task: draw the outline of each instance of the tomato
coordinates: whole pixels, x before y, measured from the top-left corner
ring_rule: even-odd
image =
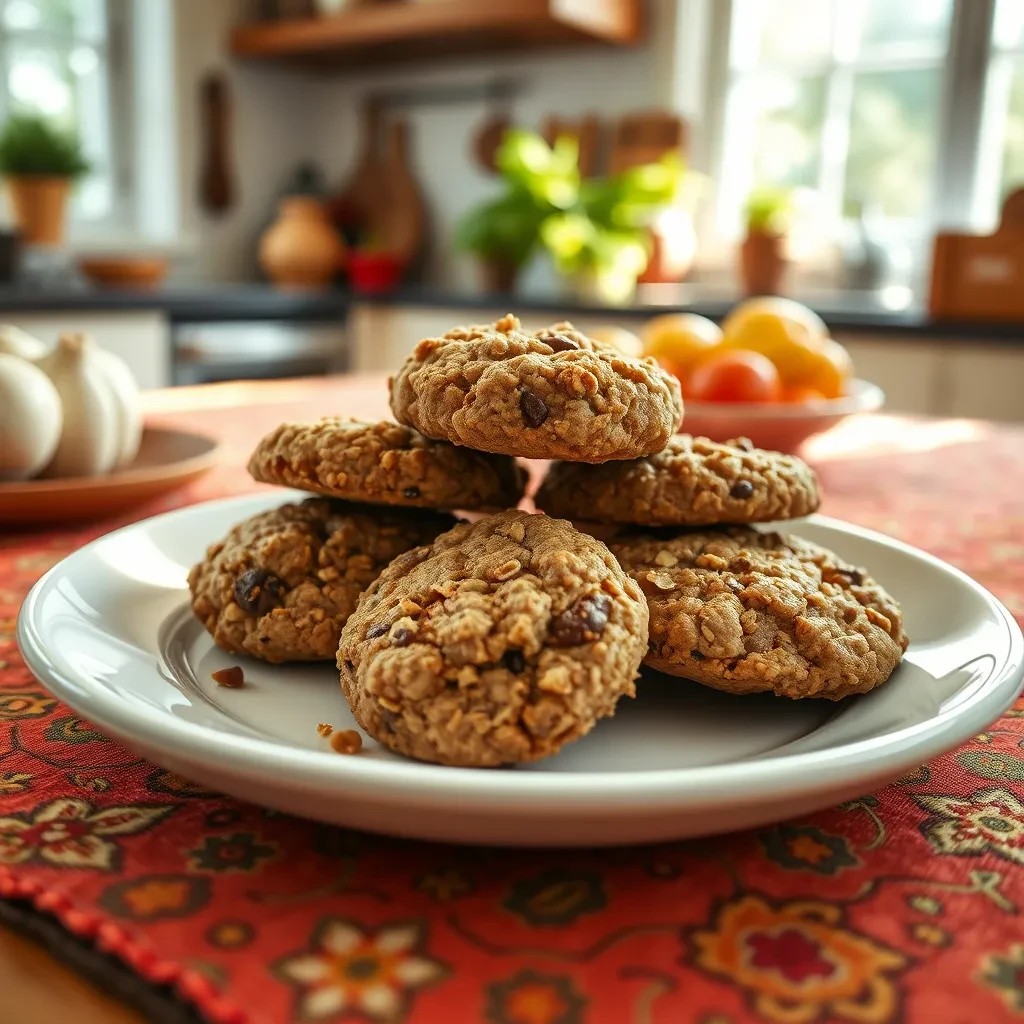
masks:
[[[779,374],[771,360],[759,353],[741,350],[731,350],[714,354],[701,361],[690,373],[685,390],[686,396],[698,401],[739,403],[746,402],[775,402],[780,399],[781,389]]]
[[[826,401],[826,396],[820,391],[814,388],[797,385],[793,386],[787,386],[782,389],[781,401],[796,404],[805,404]]]

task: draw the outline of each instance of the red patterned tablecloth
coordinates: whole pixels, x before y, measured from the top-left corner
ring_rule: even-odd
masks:
[[[30,905],[217,1022],[341,1021],[490,1022],[497,1024],[704,1024],[846,1022],[1001,1022],[1024,1016],[1024,707],[1019,706],[969,743],[885,788],[827,811],[756,831],[679,844],[598,851],[502,851],[398,841],[311,823],[228,799],[141,760],[96,731],[47,694],[22,664],[14,640],[16,610],[33,581],[65,554],[121,522],[55,530],[0,533],[0,893],[11,907]],[[965,569],[1024,618],[1024,429],[967,422],[878,418],[845,424],[809,449],[826,489],[825,512],[899,536]],[[384,413],[381,382],[321,381],[193,389],[155,394],[150,401],[160,418],[216,432],[227,442],[225,470],[129,518],[252,488],[241,467],[255,436],[280,420],[329,412]]]

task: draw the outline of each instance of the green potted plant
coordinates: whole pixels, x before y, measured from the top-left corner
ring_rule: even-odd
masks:
[[[779,293],[786,270],[785,241],[793,214],[793,195],[788,188],[758,188],[751,193],[745,206],[746,236],[740,247],[740,273],[745,292],[750,295],[769,295]]]
[[[686,171],[678,154],[671,153],[654,162],[637,166],[610,177],[582,182],[574,201],[568,208],[549,215],[541,226],[541,239],[556,267],[580,297],[599,304],[622,304],[632,297],[639,277],[648,265],[651,241],[649,227],[652,219],[657,213],[678,201],[686,176]]]
[[[456,246],[477,256],[482,286],[488,291],[511,291],[519,272],[538,248],[541,225],[548,216],[573,202],[580,187],[576,145],[565,139],[551,148],[538,135],[513,128],[505,134],[495,156],[495,164],[504,184],[503,192],[496,198],[471,209],[458,224],[455,237]]]
[[[22,239],[29,244],[56,245],[63,240],[67,199],[71,182],[90,170],[79,140],[73,133],[63,131],[45,118],[27,114],[17,114],[8,118],[0,131],[0,168],[11,203],[13,215]]]

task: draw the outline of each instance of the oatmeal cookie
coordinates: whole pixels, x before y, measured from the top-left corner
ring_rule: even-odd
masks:
[[[273,662],[334,659],[342,626],[355,607],[360,593],[395,556],[431,539],[456,523],[452,517],[438,513],[375,509],[317,498],[256,514],[233,528],[223,540],[209,548],[205,558],[191,569],[188,579],[194,612],[221,649]]]
[[[867,575],[826,549],[791,536],[731,526],[717,531],[623,537],[611,545],[621,564],[646,593],[650,609],[650,646],[644,662],[653,668],[732,693],[772,692],[788,698],[821,697],[835,699],[868,691],[886,681],[899,662],[908,644],[898,603]]]
[[[450,765],[487,766],[532,761],[546,756],[588,732],[599,718],[612,714],[619,697],[634,693],[634,681],[647,641],[647,608],[638,586],[625,575],[604,543],[577,532],[567,522],[510,510],[451,530],[430,544],[398,556],[366,592],[342,632],[337,658],[343,690],[358,724],[385,747],[417,759]]]
[[[429,439],[407,427],[386,421],[370,423],[335,417],[308,423],[284,423],[261,440],[249,460],[249,472],[257,481],[291,487],[353,501],[428,508],[477,510],[513,506],[522,498],[526,474],[511,458],[478,452]]]
[[[815,512],[820,502],[815,472],[798,457],[755,448],[745,437],[719,444],[705,438],[679,435],[662,451],[642,459],[593,466],[568,462],[553,463],[536,497],[537,506],[552,515],[600,522],[660,526],[687,526],[760,522],[794,518]]]
[[[608,345],[594,341],[564,322],[529,334],[514,316],[508,315],[493,325],[454,329],[442,337],[422,340],[391,382],[391,406],[396,418],[429,436],[480,450],[532,458],[552,458],[594,463],[640,457],[663,449],[676,429],[683,411],[678,381],[651,360],[629,358]]]

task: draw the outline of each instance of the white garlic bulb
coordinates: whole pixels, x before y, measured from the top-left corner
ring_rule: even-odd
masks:
[[[36,475],[52,460],[62,433],[62,404],[56,389],[45,373],[31,362],[13,355],[0,353],[0,481],[28,480]]]
[[[104,474],[131,461],[137,452],[141,435],[141,421],[134,382],[128,369],[118,357],[99,350],[88,336],[80,334],[66,334],[59,337],[57,347],[36,363],[52,381],[60,397],[64,416],[63,429],[55,455],[42,475],[50,477],[94,476]]]
[[[43,357],[48,351],[47,345],[27,332],[13,325],[0,324],[0,354],[6,354],[30,360],[37,360]]]

